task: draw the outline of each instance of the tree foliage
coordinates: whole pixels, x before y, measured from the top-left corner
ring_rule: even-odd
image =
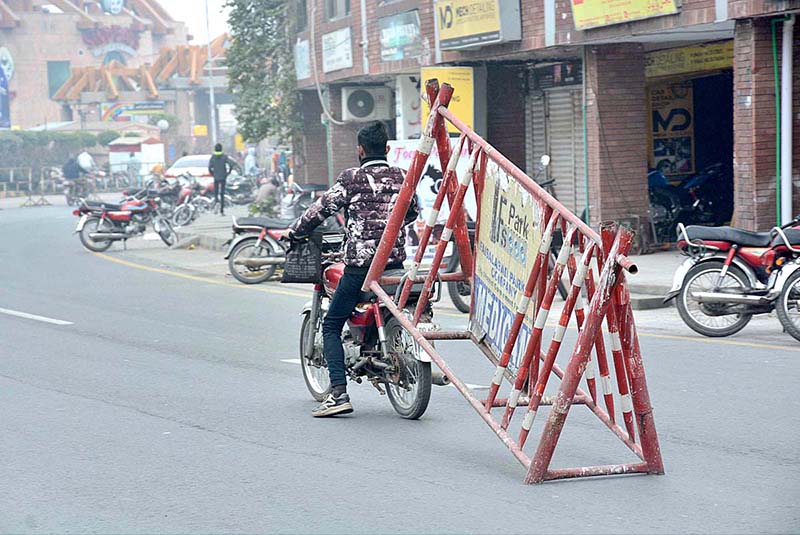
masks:
[[[283,140],[289,139],[299,126],[293,47],[295,12],[295,2],[291,0],[228,0],[227,5],[231,7],[229,23],[233,40],[226,52],[226,64],[228,68],[229,88],[236,106],[236,115],[240,132],[247,141],[257,142],[267,137],[276,136]]]

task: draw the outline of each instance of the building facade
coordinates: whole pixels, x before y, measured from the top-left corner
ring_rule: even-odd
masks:
[[[355,163],[355,132],[366,119],[386,119],[398,147],[414,146],[404,141],[418,136],[421,115],[420,84],[432,75],[455,86],[457,113],[522,169],[533,175],[540,154],[550,154],[552,163],[545,173],[555,179],[555,195],[576,214],[588,209],[592,224],[608,219],[624,220],[639,228],[641,236],[651,236],[647,173],[656,170],[676,185],[706,171],[726,173],[734,206],[733,223],[746,228],[763,229],[775,225],[777,208],[776,149],[780,130],[776,122],[776,72],[780,81],[784,50],[791,50],[796,70],[800,53],[797,31],[784,48],[784,30],[791,27],[800,1],[763,0],[688,0],[658,3],[630,0],[618,9],[598,0],[395,0],[301,0],[295,55],[305,131],[296,155],[298,179],[326,183],[341,169]],[[800,210],[800,78],[795,70],[791,95],[791,179],[795,214]]]
[[[156,0],[0,0],[0,57],[5,85],[0,79],[0,91],[6,89],[5,114],[0,122],[0,128],[28,129],[61,122],[80,121],[91,123],[103,121],[103,113],[98,109],[79,113],[70,106],[53,98],[75,69],[112,64],[133,68],[155,61],[162,49],[187,44],[188,38],[185,25],[173,19]],[[120,102],[108,101],[106,109]]]

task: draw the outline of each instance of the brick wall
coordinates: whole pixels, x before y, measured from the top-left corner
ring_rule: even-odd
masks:
[[[618,45],[597,46],[590,49],[584,73],[587,78],[587,115],[589,174],[592,224],[597,225],[600,221],[612,219],[618,220],[638,216],[643,229],[647,221],[648,203],[647,189],[646,108],[644,66],[644,52],[640,44],[626,43]]]
[[[752,230],[765,230],[776,223],[776,155],[775,88],[770,24],[768,19],[738,20],[736,24],[734,51],[734,161],[735,203],[734,224]],[[793,124],[793,212],[800,213],[800,122],[800,82],[795,70],[794,81]],[[795,68],[800,64],[800,38],[795,34],[794,42]],[[779,45],[779,63],[781,35],[780,28],[777,36]]]
[[[301,101],[303,121],[302,138],[294,148],[295,158],[294,167],[295,180],[302,183],[311,183],[328,184],[328,176],[326,129],[320,119],[322,111],[316,92],[308,91],[301,91]]]
[[[525,114],[525,69],[518,67],[506,67],[499,65],[489,65],[487,75],[487,140],[522,170],[526,169],[526,144],[524,120]]]
[[[334,180],[342,170],[358,165],[357,144],[356,132],[364,123],[349,123],[344,125],[339,125],[331,124],[329,128],[329,134],[331,137],[331,166]],[[334,117],[339,118],[342,116],[341,103],[341,87],[337,86],[332,86],[328,93],[330,103],[329,107]]]

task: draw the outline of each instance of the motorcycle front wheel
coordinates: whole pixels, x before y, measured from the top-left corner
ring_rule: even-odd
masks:
[[[190,224],[194,219],[195,210],[193,206],[189,204],[182,204],[176,208],[172,215],[172,224],[176,227],[181,227]]]
[[[169,247],[174,246],[178,240],[177,235],[169,221],[164,219],[154,221],[154,228],[164,243]]]
[[[86,220],[82,229],[79,234],[80,240],[84,247],[89,250],[95,252],[103,252],[110,248],[113,242],[112,240],[101,240],[95,241],[90,236],[91,233],[104,232],[111,232],[114,230],[112,225],[107,221],[103,220],[102,223],[99,217],[91,217]]]
[[[323,354],[322,337],[321,332],[315,330],[315,326],[311,324],[310,314],[306,313],[303,318],[300,335],[300,359],[303,376],[306,385],[314,400],[321,403],[330,391],[330,381],[328,369]],[[314,346],[309,352],[309,346]]]
[[[786,332],[800,342],[800,270],[793,272],[786,281],[776,304],[776,312],[779,319]]]
[[[691,295],[698,292],[726,292],[740,294],[750,288],[747,277],[741,269],[734,265],[730,266],[724,278],[716,289],[717,281],[724,265],[722,261],[698,263],[687,272],[677,299],[677,306],[679,314],[688,327],[702,335],[710,337],[723,337],[732,335],[743,329],[749,322],[753,315],[739,313],[719,314],[729,305],[701,303]]]
[[[391,317],[387,322],[385,327],[388,347],[388,351],[397,357],[400,366],[399,375],[400,379],[399,384],[388,382],[386,388],[389,400],[396,412],[405,419],[418,419],[423,415],[429,403],[431,392],[431,363],[417,361],[416,356],[421,349],[409,332],[405,330],[396,318]]]

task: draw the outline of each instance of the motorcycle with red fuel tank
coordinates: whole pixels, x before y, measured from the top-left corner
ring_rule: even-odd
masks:
[[[364,293],[344,329],[343,338],[346,371],[350,380],[360,383],[367,379],[382,395],[387,395],[394,410],[405,419],[418,419],[424,414],[429,402],[432,385],[444,386],[450,383],[441,372],[431,370],[431,359],[399,321],[380,304],[373,293]],[[323,282],[315,284],[311,300],[303,307],[300,340],[300,357],[303,376],[309,392],[316,401],[322,401],[330,390],[330,380],[323,350],[322,323],[330,301],[344,272],[344,267],[339,250],[343,241],[342,233],[328,234],[321,236]],[[423,331],[437,329],[432,322],[433,311],[429,304],[418,326]],[[423,284],[415,284],[408,302],[411,307],[415,305],[423,289]],[[403,276],[403,270],[384,271],[384,276]],[[434,302],[441,290],[437,283],[433,298]],[[384,287],[387,292],[398,291],[398,287]]]
[[[125,243],[130,238],[144,234],[148,224],[152,224],[155,231],[169,248],[177,242],[177,235],[169,222],[158,210],[159,199],[155,197],[148,197],[143,199],[129,198],[118,204],[81,200],[77,209],[72,213],[80,218],[74,232],[78,233],[82,244],[89,250],[95,252],[102,252],[108,249],[114,241],[119,241]]]
[[[770,232],[752,232],[730,227],[678,226],[678,247],[688,257],[674,273],[672,290],[665,297],[665,302],[677,297],[678,311],[685,324],[698,333],[711,337],[729,336],[738,332],[748,324],[752,315],[772,312],[788,280],[796,280],[800,261],[800,231],[791,228],[800,225],[800,217],[781,227],[774,227]]]

